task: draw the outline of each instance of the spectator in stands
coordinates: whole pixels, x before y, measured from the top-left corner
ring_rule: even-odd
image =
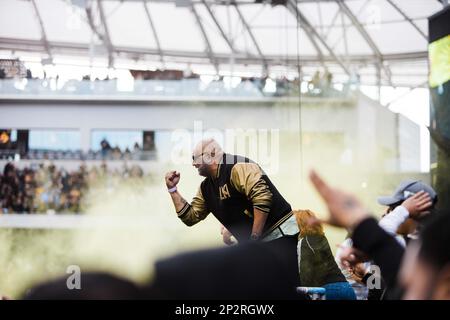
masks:
[[[96,183],[99,177],[99,173],[98,169],[95,165],[89,170],[87,178],[87,182],[86,182],[88,186],[91,186]]]
[[[322,86],[323,91],[326,96],[330,96],[331,92],[333,88],[333,74],[327,69],[324,74],[323,77],[323,88]]]
[[[138,143],[136,142],[133,147],[133,152],[140,152],[142,150]]]
[[[13,211],[13,207],[18,196],[19,188],[19,181],[15,167],[11,162],[5,165],[3,173],[2,184],[0,188],[0,194],[2,197],[2,208],[4,213],[7,213]]]
[[[131,152],[128,147],[127,147],[124,152],[123,157],[124,160],[131,160]]]
[[[111,155],[113,160],[120,160],[122,156],[122,154],[120,149],[117,145],[116,147],[112,149]]]
[[[80,213],[81,209],[81,191],[77,188],[75,187],[71,189],[69,193],[69,205],[68,210],[73,213]]]
[[[100,143],[102,155],[103,158],[108,157],[110,153],[112,148],[111,147],[109,143],[106,138],[103,138],[101,142]]]
[[[48,210],[51,210],[51,212],[54,212],[59,209],[60,204],[61,190],[62,189],[60,176],[59,172],[55,171],[52,176],[52,178],[50,186],[48,192],[49,201],[48,206]]]
[[[308,88],[310,92],[315,92],[318,88],[319,90],[320,86],[321,76],[320,71],[317,70],[314,74],[311,80],[308,84]]]
[[[276,91],[274,95],[277,96],[284,96],[288,94],[288,81],[286,77],[282,77],[277,79],[276,80]]]
[[[35,196],[36,182],[34,176],[34,172],[30,169],[25,167],[24,172],[24,200],[25,212],[26,212],[30,213],[35,211],[35,205],[34,200]]]

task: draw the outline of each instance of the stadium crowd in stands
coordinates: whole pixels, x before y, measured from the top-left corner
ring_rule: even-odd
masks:
[[[239,83],[230,87],[223,76],[218,76],[213,80],[207,83],[202,82],[200,75],[180,70],[157,70],[153,71],[139,70],[129,70],[134,79],[132,93],[136,95],[153,95],[157,96],[166,95],[197,96],[238,96],[257,97],[266,96],[270,97],[295,96],[300,92],[300,83],[298,78],[292,79],[285,77],[270,78],[266,76],[241,77]],[[59,75],[50,78],[44,73],[44,79],[34,77],[29,69],[26,70],[26,81],[19,86],[14,82],[22,80],[18,78],[7,78],[0,70],[0,93],[53,94],[76,94],[115,95],[123,93],[118,88],[118,79],[107,76],[103,79],[96,78],[86,75],[80,79],[70,79],[62,81]],[[322,71],[318,71],[309,79],[305,77],[302,81],[306,81],[306,90],[302,91],[304,95],[314,97],[347,97],[352,89],[357,89],[359,82],[359,75],[353,75],[340,91],[334,87],[333,76],[328,70]],[[266,86],[269,80],[272,84],[270,90]]]
[[[130,167],[124,167],[121,171],[117,170],[110,171],[104,162],[100,167],[92,166],[89,170],[85,165],[81,165],[78,170],[69,172],[63,168],[57,168],[54,164],[45,165],[42,163],[21,169],[16,168],[13,163],[7,163],[4,168],[3,174],[0,174],[0,203],[3,213],[80,213],[84,211],[87,204],[84,197],[90,188],[103,187],[113,187],[117,184],[132,179],[141,179],[145,176],[142,168],[137,165],[133,165]]]
[[[96,151],[91,149],[87,152],[83,152],[80,150],[52,150],[40,149],[38,150],[32,149],[21,156],[21,159],[28,160],[105,160],[109,161],[120,160],[152,160],[156,157],[156,153],[153,151],[143,151],[137,143],[133,149],[125,148],[125,150],[121,150],[118,146],[113,147],[109,146]],[[0,160],[13,160],[18,150],[11,149],[7,149],[5,150],[0,150]]]

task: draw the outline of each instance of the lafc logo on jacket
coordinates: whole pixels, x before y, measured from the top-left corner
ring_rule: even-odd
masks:
[[[223,200],[231,197],[230,192],[229,192],[227,184],[222,185],[224,186],[219,187],[220,200]]]

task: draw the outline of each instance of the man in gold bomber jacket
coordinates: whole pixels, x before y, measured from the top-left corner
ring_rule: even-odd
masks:
[[[190,203],[185,200],[177,190],[177,185],[180,180],[180,173],[173,171],[168,172],[165,178],[167,187],[179,218],[187,225],[191,226],[205,219],[209,213],[213,214],[225,228],[222,233],[224,242],[231,245],[231,234],[240,242],[244,242],[248,240],[277,241],[289,241],[292,252],[296,253],[297,237],[299,232],[297,224],[290,205],[282,196],[259,166],[259,165],[248,159],[240,156],[226,154],[214,139],[202,140],[194,149],[192,159],[193,165],[201,176],[205,177],[193,199]]]

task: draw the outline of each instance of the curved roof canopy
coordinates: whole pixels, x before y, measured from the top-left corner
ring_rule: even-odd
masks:
[[[402,86],[422,86],[426,84],[428,70],[427,63],[427,17],[442,9],[442,3],[437,0],[259,0],[126,0],[5,0],[0,2],[0,54],[17,57],[32,56],[44,63],[61,63],[64,59],[89,62],[96,61],[110,67],[132,66],[136,68],[169,67],[174,64],[190,65],[194,70],[203,68],[204,72],[214,73],[225,70],[257,75],[268,72],[297,73],[299,61],[304,75],[311,75],[319,67],[326,67],[335,75],[335,79],[345,81],[350,75],[359,74],[363,83]]]

